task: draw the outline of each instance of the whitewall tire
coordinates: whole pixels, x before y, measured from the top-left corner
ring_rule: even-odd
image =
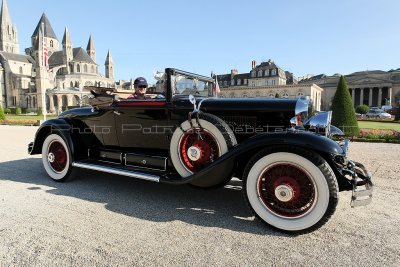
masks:
[[[199,115],[199,120],[193,119],[191,121],[193,129],[189,121],[185,121],[178,127],[177,127],[172,136],[170,146],[170,155],[173,165],[178,173],[183,177],[189,176],[203,168],[219,157],[227,152],[229,148],[237,144],[236,139],[232,131],[226,123],[217,117],[210,114],[203,113]]]
[[[58,134],[50,134],[45,138],[42,148],[42,160],[44,168],[49,176],[56,181],[62,181],[66,179],[70,176],[72,170],[70,150],[65,140]]]
[[[270,149],[262,152],[253,157],[245,171],[244,184],[244,195],[255,215],[260,219],[272,227],[288,232],[308,232],[316,229],[325,224],[334,212],[337,204],[338,192],[338,185],[334,174],[328,163],[321,157],[317,154],[300,149],[288,148],[281,151],[278,149]]]

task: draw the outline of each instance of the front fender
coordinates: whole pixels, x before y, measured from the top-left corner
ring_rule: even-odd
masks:
[[[74,154],[74,146],[71,135],[72,131],[72,126],[71,122],[67,119],[63,119],[57,118],[58,119],[53,119],[43,122],[36,133],[34,141],[32,146],[29,150],[31,155],[41,154],[42,150],[42,146],[46,137],[50,134],[57,132],[62,136],[67,143],[71,151],[71,156],[75,155]]]
[[[307,150],[313,150],[319,154],[330,155],[344,155],[343,149],[334,141],[324,136],[308,132],[295,132],[275,133],[265,133],[256,135],[237,145],[208,166],[200,171],[190,176],[184,178],[176,177],[169,177],[159,180],[162,182],[183,184],[201,180],[201,182],[210,186],[214,183],[216,185],[221,183],[221,181],[228,178],[227,176],[232,174],[238,162],[242,165],[247,163],[242,160],[238,161],[241,158],[249,160],[255,152],[269,146],[284,145],[300,147]]]

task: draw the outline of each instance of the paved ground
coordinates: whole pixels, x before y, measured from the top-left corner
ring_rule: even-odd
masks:
[[[294,237],[280,234],[255,221],[242,201],[240,184],[232,184],[223,189],[212,191],[200,191],[184,186],[178,187],[85,171],[75,180],[65,183],[57,183],[50,180],[43,170],[40,158],[28,156],[26,145],[32,140],[36,127],[0,126],[0,266],[48,266],[67,265],[71,266],[150,265],[189,265],[200,266],[217,265],[221,266],[264,265],[291,266],[295,265],[356,266],[399,266],[400,259],[400,145],[352,143],[351,158],[365,163],[368,169],[374,174],[376,185],[374,200],[370,206],[351,209],[349,205],[350,192],[341,193],[340,203],[334,216],[328,224],[321,229],[310,234]]]

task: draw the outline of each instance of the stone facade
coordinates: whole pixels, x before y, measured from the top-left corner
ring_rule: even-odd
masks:
[[[294,77],[292,73],[285,71],[278,66],[271,60],[263,62],[258,66],[254,60],[252,62],[252,68],[249,73],[245,73],[239,74],[237,70],[231,70],[231,74],[216,75],[221,91],[219,95],[221,97],[261,97],[274,98],[278,96],[282,98],[294,98],[305,97],[311,99],[315,110],[320,112],[321,108],[321,98],[323,90],[322,88],[315,84],[307,84],[299,85]]]
[[[354,107],[364,104],[370,106],[375,106],[380,107],[383,105],[389,105],[396,106],[400,104],[400,69],[397,70],[383,71],[378,70],[374,71],[365,71],[357,72],[344,76],[347,82],[353,102]],[[331,76],[327,76],[323,74],[299,81],[300,84],[316,84],[324,89],[322,96],[322,109],[329,110],[331,106],[332,100],[336,91],[340,75],[338,74]]]
[[[25,55],[19,55],[18,50],[18,40],[15,26],[14,46],[11,47],[10,38],[3,38],[8,32],[8,27],[2,24],[9,25],[11,22],[7,7],[6,0],[3,0],[1,15],[0,50],[0,82],[1,106],[6,107],[18,107],[36,110],[42,107],[45,99],[48,113],[60,112],[63,107],[79,105],[79,101],[85,95],[91,93],[83,88],[87,86],[114,87],[114,64],[109,50],[104,64],[105,70],[105,77],[99,71],[99,65],[96,61],[96,50],[92,36],[90,35],[86,50],[81,47],[74,48],[67,28],[65,28],[63,39],[61,43],[63,48],[59,48],[60,43],[46,15],[42,15],[31,37],[32,46],[25,49]],[[48,67],[46,67],[43,58],[44,45],[48,51]],[[4,49],[3,44],[7,44],[8,50]],[[7,42],[2,41],[7,39]]]

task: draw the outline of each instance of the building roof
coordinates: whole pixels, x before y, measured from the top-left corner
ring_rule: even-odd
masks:
[[[78,62],[83,62],[91,64],[96,64],[92,59],[82,47],[77,47],[79,48],[73,48],[73,60],[71,61]],[[64,64],[63,59],[63,51],[57,51],[53,53],[52,54],[49,59],[49,65],[52,66],[56,66]]]
[[[263,62],[255,67],[254,69],[258,70],[259,69],[263,69],[261,70],[268,69],[274,69],[279,68],[271,59],[265,62]]]
[[[105,65],[109,65],[113,63],[113,62],[110,50],[108,50],[108,53],[106,58]]]
[[[32,37],[36,37],[38,34],[39,28],[43,27],[42,26],[42,23],[44,23],[44,36],[46,37],[53,38],[58,40],[56,35],[45,13],[43,13],[41,19],[40,19],[34,32],[32,35]]]
[[[33,58],[31,56],[18,54],[5,52],[0,52],[0,53],[4,58],[8,60],[21,62],[24,63],[29,63],[33,64],[35,62]]]

